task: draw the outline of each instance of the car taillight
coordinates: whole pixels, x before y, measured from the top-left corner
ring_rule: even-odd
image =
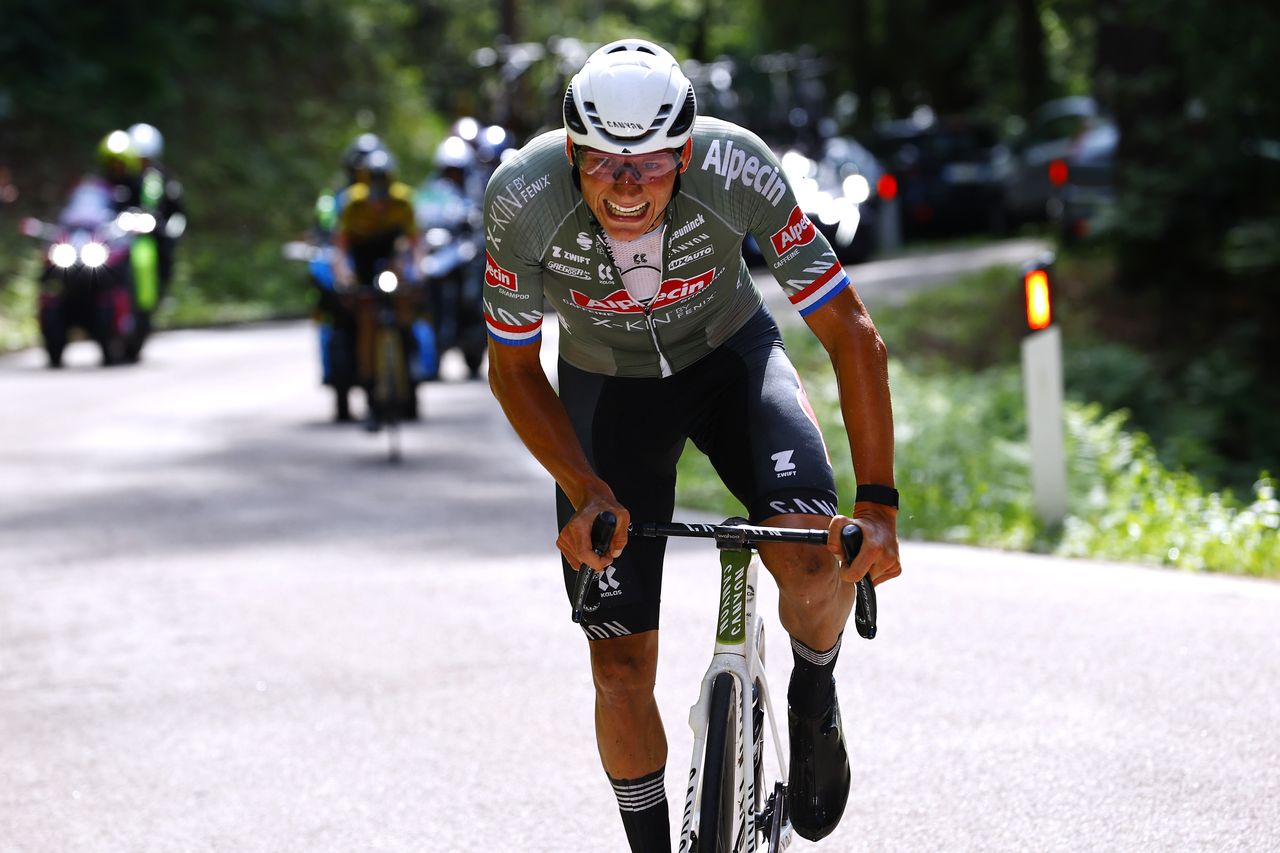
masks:
[[[1067,182],[1069,175],[1069,170],[1067,164],[1064,160],[1058,159],[1053,161],[1049,164],[1048,171],[1048,175],[1051,183],[1055,186],[1062,186]]]
[[[884,201],[891,201],[896,197],[898,190],[896,178],[890,173],[883,173],[878,179],[876,185],[876,192]]]

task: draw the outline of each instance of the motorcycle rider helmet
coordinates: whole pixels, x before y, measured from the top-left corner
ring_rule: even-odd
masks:
[[[156,160],[163,156],[163,138],[158,128],[146,123],[136,123],[128,128],[127,133],[134,149],[138,156],[144,160]]]
[[[477,159],[482,163],[490,167],[496,166],[503,158],[506,153],[512,150],[512,135],[501,125],[494,124],[486,127],[482,130],[478,138]]]
[[[378,136],[372,133],[363,133],[358,136],[348,147],[344,153],[342,161],[349,183],[355,183],[361,179],[360,172],[368,155],[375,151],[385,150],[384,144]]]
[[[467,115],[456,120],[449,128],[449,135],[459,137],[471,145],[475,145],[481,128],[479,122],[474,118]]]
[[[366,156],[360,169],[365,175],[365,181],[370,189],[370,197],[376,199],[386,199],[390,186],[396,180],[398,172],[398,165],[395,159],[387,150],[381,148],[370,153]]]
[[[466,170],[471,168],[475,160],[475,155],[470,145],[462,138],[458,136],[449,136],[440,143],[435,150],[434,161],[436,168],[443,171],[450,168]]]
[[[101,140],[97,149],[97,162],[102,172],[106,177],[116,180],[134,177],[141,172],[141,160],[132,143],[128,134],[122,130],[114,130]]]
[[[607,44],[595,51],[567,87],[563,103],[564,124],[571,144],[614,154],[631,154],[682,148],[691,137],[696,111],[696,99],[692,85],[673,56],[662,47],[642,39],[624,39]]]

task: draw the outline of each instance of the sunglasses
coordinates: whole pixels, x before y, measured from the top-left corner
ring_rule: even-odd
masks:
[[[576,164],[583,174],[599,179],[610,178],[616,181],[624,170],[629,170],[637,183],[644,184],[660,180],[678,169],[681,162],[679,154],[676,150],[668,150],[632,155],[619,155],[576,147],[574,156]]]

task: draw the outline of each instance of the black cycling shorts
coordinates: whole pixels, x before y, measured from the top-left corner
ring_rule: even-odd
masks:
[[[727,342],[691,366],[668,378],[620,378],[585,372],[559,360],[559,395],[590,463],[636,522],[665,522],[673,517],[677,462],[688,438],[706,454],[729,490],[747,508],[753,524],[778,515],[801,513],[832,516],[838,513],[834,477],[823,439],[797,374],[788,357],[773,317],[763,308]],[[583,628],[593,640],[657,629],[665,540],[635,537],[600,581],[601,607],[583,618]],[[558,526],[567,524],[575,509],[557,487]],[[562,559],[567,594],[572,594],[576,571]]]

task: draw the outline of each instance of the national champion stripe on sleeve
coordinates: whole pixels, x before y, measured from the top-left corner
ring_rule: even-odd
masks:
[[[525,345],[533,343],[540,339],[542,318],[525,325],[513,325],[500,322],[486,312],[485,319],[489,336],[500,343],[511,345]]]
[[[811,284],[789,299],[802,316],[806,316],[819,308],[850,284],[849,279],[840,263],[835,263]]]

